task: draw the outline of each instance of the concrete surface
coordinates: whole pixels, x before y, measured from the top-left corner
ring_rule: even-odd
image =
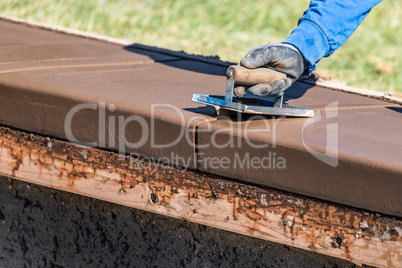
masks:
[[[400,106],[386,102],[296,82],[285,94],[287,104],[313,109],[322,116],[319,120],[287,118],[277,121],[267,118],[232,124],[232,120],[218,118],[203,106],[191,101],[192,93],[223,95],[225,83],[225,67],[179,57],[166,55],[166,50],[160,53],[135,46],[122,46],[45,30],[1,20],[0,27],[2,52],[0,59],[0,124],[48,136],[66,139],[65,120],[72,108],[79,104],[94,104],[97,109],[87,108],[74,115],[71,126],[72,133],[79,140],[89,142],[98,141],[98,147],[118,150],[119,141],[138,142],[144,137],[146,141],[142,146],[122,146],[127,153],[134,152],[146,157],[169,157],[173,154],[180,159],[190,159],[190,168],[236,179],[381,213],[402,217],[402,178],[402,139],[398,138],[402,128]],[[286,160],[286,169],[253,167],[245,169],[236,167],[236,155],[242,161],[250,152],[250,158],[262,159],[271,153]],[[310,151],[320,154],[326,152],[327,144],[339,156],[339,165],[333,167],[314,157]],[[124,126],[123,133],[119,132],[121,124],[115,119],[119,116],[126,118],[132,115],[141,117],[149,128],[149,137],[140,124],[134,121]],[[227,159],[231,164],[228,168],[211,166],[207,160],[213,158],[218,161]],[[101,115],[101,104],[117,108]],[[153,114],[152,104],[166,104],[174,107],[158,107]],[[269,147],[261,149],[251,148],[247,142]],[[234,138],[242,144],[228,144],[226,140]],[[183,166],[183,161],[170,161],[174,165]],[[330,139],[328,133],[337,134],[336,138]],[[331,103],[338,107],[325,109]],[[200,143],[210,147],[200,149]],[[332,126],[338,130],[326,131]],[[160,147],[152,146],[152,140]],[[217,146],[212,146],[216,137]]]
[[[152,266],[163,267],[357,267],[346,261],[270,242],[192,223],[121,206],[90,198],[27,183],[0,176],[0,267],[148,267]]]

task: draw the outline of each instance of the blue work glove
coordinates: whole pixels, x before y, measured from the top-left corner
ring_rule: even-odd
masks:
[[[309,66],[302,55],[297,48],[289,44],[279,43],[274,43],[255,48],[249,52],[241,61],[240,64],[244,67],[252,69],[260,67],[266,67],[286,74],[287,78],[274,80],[269,83],[259,84],[253,86],[247,89],[248,91],[257,96],[261,96],[268,95],[274,97],[279,97],[283,95],[285,90],[290,87],[292,83],[298,79]]]

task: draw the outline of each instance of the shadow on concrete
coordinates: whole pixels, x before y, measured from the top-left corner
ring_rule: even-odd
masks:
[[[220,60],[218,56],[205,56],[188,54],[182,51],[176,51],[143,45],[135,43],[124,47],[125,50],[135,53],[145,55],[159,63],[172,67],[204,74],[213,75],[225,76],[227,68],[231,65],[238,64],[236,63],[225,62]],[[313,85],[305,83],[294,83],[291,87],[287,89],[284,97],[284,101],[292,99],[297,99],[303,96],[309,88],[313,87]],[[170,59],[164,60],[160,60],[160,54],[162,54],[173,57]],[[222,96],[225,90],[222,87]]]
[[[183,108],[183,110],[195,113],[202,115],[211,116],[215,116],[216,114],[216,109],[214,107],[205,105],[207,106],[200,106],[196,108]]]
[[[386,107],[386,108],[399,113],[402,113],[402,107]]]

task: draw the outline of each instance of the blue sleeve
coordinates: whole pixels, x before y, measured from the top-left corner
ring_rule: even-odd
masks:
[[[342,45],[348,39],[374,6],[378,4],[382,0],[311,0],[309,8],[304,13],[299,21],[298,26],[284,42],[295,46],[302,53],[304,57],[309,63],[309,72],[316,70],[316,63],[325,57],[330,55]]]

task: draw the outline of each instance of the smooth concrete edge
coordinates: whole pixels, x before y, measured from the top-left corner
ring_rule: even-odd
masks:
[[[38,88],[32,85],[28,87],[24,86],[24,83],[6,83],[5,80],[0,80],[0,91],[2,94],[0,109],[0,120],[1,124],[26,131],[70,141],[88,146],[92,142],[98,139],[99,123],[98,119],[100,115],[98,108],[94,109],[86,109],[81,112],[74,115],[74,122],[70,118],[71,129],[70,134],[66,133],[65,128],[66,119],[70,110],[78,105],[87,104],[96,105],[100,99],[90,97],[83,95],[60,91],[55,93],[51,88]],[[194,157],[194,152],[193,139],[189,144],[185,138],[170,148],[163,148],[151,149],[152,140],[148,139],[141,147],[135,148],[131,148],[127,144],[120,148],[118,129],[114,129],[117,133],[110,134],[108,131],[102,140],[102,146],[100,142],[95,146],[97,147],[109,150],[118,151],[123,154],[138,154],[145,158],[154,159],[167,158],[171,161],[174,161],[173,165],[182,166],[188,168],[193,168],[194,159],[188,159]],[[165,114],[161,111],[157,111],[151,116],[150,112],[145,108],[122,104],[118,102],[113,102],[118,107],[113,113],[126,116],[133,114],[141,117],[148,122],[150,128],[154,122],[156,127],[164,127],[169,126],[170,131],[167,136],[164,132],[156,132],[155,141],[157,142],[162,135],[164,138],[173,136],[183,128],[180,120],[173,116]],[[137,133],[139,125],[133,125],[129,124],[125,130],[126,132]],[[29,95],[24,100],[20,97],[17,105],[12,103],[7,107],[14,95],[21,96]],[[205,122],[205,119],[200,118],[187,126],[189,131],[194,129],[198,122]],[[168,158],[172,153],[182,158]],[[55,103],[51,106],[48,105],[48,98]],[[103,101],[102,103],[106,108],[110,103]],[[46,118],[49,114],[53,115],[45,121],[40,118]],[[114,137],[114,141],[111,146],[109,138]],[[105,127],[109,126],[109,121],[105,120]],[[11,112],[14,116],[5,116]],[[27,88],[31,89],[27,95]],[[53,112],[56,108],[59,112]],[[182,164],[185,158],[187,162]],[[24,110],[24,113],[17,112]],[[195,138],[191,136],[190,139]]]
[[[4,78],[0,78],[0,85],[9,88],[14,88],[23,91],[33,90],[35,93],[39,94],[55,96],[69,100],[75,101],[81,103],[100,103],[104,102],[106,106],[107,105],[112,104],[117,105],[119,110],[125,110],[130,113],[144,117],[149,116],[149,109],[142,107],[135,106],[124,103],[117,101],[106,101],[97,97],[90,96],[83,94],[70,92],[53,87],[47,87],[39,86],[23,82],[24,81],[16,81]],[[160,119],[172,123],[176,124],[180,124],[181,120],[173,115],[167,114],[162,111],[155,110],[154,117],[156,119]],[[209,121],[209,117],[205,116],[205,119],[199,119],[193,122],[191,126],[194,126],[205,121]]]
[[[340,151],[335,151],[324,147],[308,144],[309,148],[317,152],[326,152],[328,156],[333,156],[339,160],[349,164],[363,168],[373,168],[387,172],[398,174],[402,174],[402,165],[397,165],[390,163],[382,161],[375,160],[366,157],[358,156]],[[276,146],[280,146],[284,148],[291,149],[298,151],[303,153],[310,154],[304,145],[294,140],[285,138],[281,139],[275,138],[275,142]],[[266,144],[271,145],[273,141],[273,137],[263,137],[257,133],[248,133],[246,137],[254,142]],[[238,139],[245,139],[244,134],[238,132],[237,129],[234,129],[233,133],[230,133]],[[210,120],[205,120],[197,123],[197,128],[204,129],[206,121],[212,121]],[[220,130],[221,128],[217,126],[213,125],[210,132],[215,132]],[[221,131],[222,134],[228,135],[228,132]],[[213,121],[217,121],[216,117]]]
[[[219,169],[211,171],[203,169],[199,165],[200,156],[197,153],[199,134],[199,128],[203,127],[207,121],[216,121],[216,118],[211,117],[194,123],[190,126],[193,132],[196,137],[193,137],[193,146],[183,147],[181,142],[173,151],[178,155],[185,156],[186,159],[192,156],[192,164],[181,165],[180,163],[170,163],[183,167],[188,167],[194,169],[248,182],[289,191],[310,196],[361,208],[384,213],[401,216],[402,215],[400,211],[379,206],[373,206],[362,202],[339,200],[333,197],[331,198],[306,191],[286,187],[282,184],[268,184],[260,177],[256,178],[245,176],[241,176],[237,173],[226,173]],[[28,86],[22,82],[9,81],[3,80],[9,83],[2,83],[7,87],[6,92],[11,92],[11,87],[20,91],[26,91],[26,88],[33,88],[36,93],[40,95],[51,95],[75,104],[80,103],[94,103],[100,100],[78,94],[74,94],[63,91],[55,91],[51,88],[38,88],[33,85]],[[364,159],[346,154],[339,154],[339,161],[355,167],[356,173],[359,169],[363,171],[368,168],[374,168],[386,174],[392,172],[396,174],[402,174],[401,167],[393,165],[383,162],[379,163],[368,159]],[[39,124],[30,125],[29,120],[19,125],[11,124],[12,121],[7,121],[0,120],[3,124],[33,132],[45,134],[63,139],[67,138],[60,131],[51,133],[49,128],[46,132],[34,128]],[[167,150],[150,150],[147,145],[137,152],[144,157],[158,158],[159,157],[169,157]],[[301,144],[288,140],[278,140],[278,145],[285,150],[291,149],[309,155]],[[140,109],[127,105],[122,104],[117,106],[128,114],[133,113],[144,117],[149,118],[149,112],[144,108]],[[170,125],[180,126],[180,122],[175,118],[162,113],[156,113],[154,119]],[[249,137],[254,141],[266,143],[266,140],[261,139],[261,136],[251,133]],[[86,136],[77,136],[79,140],[91,141],[93,139],[81,139]],[[324,148],[311,147],[317,151]],[[115,148],[106,148],[110,150],[117,151]],[[127,154],[133,152],[126,149]],[[242,137],[236,132],[236,137]],[[337,194],[342,197],[342,191]],[[91,118],[88,114],[84,118]],[[260,173],[256,171],[253,176]],[[332,170],[328,165],[327,170]],[[0,92],[2,82],[0,80]],[[28,103],[24,103],[25,107],[27,107]],[[53,124],[51,130],[55,130]],[[97,113],[92,116],[96,118]],[[332,190],[331,194],[336,194]],[[393,204],[399,203],[395,201]]]

